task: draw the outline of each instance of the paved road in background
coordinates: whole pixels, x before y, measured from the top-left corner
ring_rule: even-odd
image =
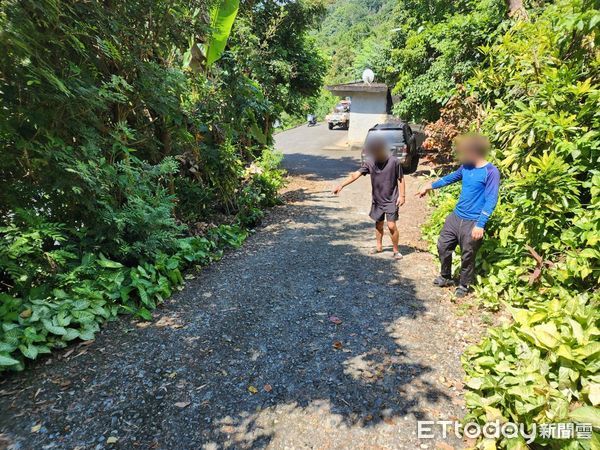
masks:
[[[313,127],[301,126],[275,135],[276,148],[285,154],[284,167],[293,174],[312,175],[317,178],[335,179],[347,172],[356,168],[358,152],[351,152],[346,149],[347,131],[335,129],[330,131],[325,123],[319,123]]]

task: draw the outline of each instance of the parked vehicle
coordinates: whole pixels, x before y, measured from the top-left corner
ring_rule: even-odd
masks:
[[[343,100],[338,103],[335,107],[332,113],[326,116],[326,120],[328,124],[328,127],[331,131],[336,126],[340,127],[344,129],[348,129],[350,120],[350,112],[351,102],[348,100]]]
[[[363,160],[366,156],[366,150],[371,140],[379,139],[383,140],[388,144],[388,148],[392,155],[398,157],[402,165],[403,171],[406,174],[414,173],[417,169],[420,156],[420,149],[417,144],[416,136],[409,125],[403,122],[391,122],[376,125],[369,130],[364,145],[361,156]]]
[[[307,125],[308,127],[315,126],[317,123],[317,119],[315,115],[313,114],[308,114],[307,117]]]

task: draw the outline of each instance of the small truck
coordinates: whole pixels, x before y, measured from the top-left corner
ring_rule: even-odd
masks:
[[[327,120],[329,130],[332,130],[335,126],[339,127],[343,129],[348,129],[349,125],[350,117],[350,108],[351,102],[348,100],[341,100],[335,107],[332,113],[328,114],[326,117],[326,122]]]

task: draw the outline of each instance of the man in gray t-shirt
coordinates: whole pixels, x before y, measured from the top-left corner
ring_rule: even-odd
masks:
[[[366,158],[359,169],[351,174],[338,186],[333,191],[337,196],[344,187],[352,183],[362,176],[367,174],[371,176],[372,194],[372,204],[370,216],[375,222],[376,232],[376,253],[381,252],[383,247],[382,243],[384,227],[384,219],[386,219],[388,228],[390,232],[393,246],[393,255],[395,259],[403,258],[398,249],[399,233],[396,223],[398,219],[398,209],[405,203],[405,184],[400,161],[395,156],[391,156],[383,141],[373,143],[373,147],[369,149],[370,157]]]

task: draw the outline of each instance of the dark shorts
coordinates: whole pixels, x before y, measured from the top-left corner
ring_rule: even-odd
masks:
[[[388,205],[384,206],[373,203],[369,216],[374,220],[378,222],[384,221],[386,218],[388,222],[393,221],[397,221],[399,216],[398,211],[397,205]]]

